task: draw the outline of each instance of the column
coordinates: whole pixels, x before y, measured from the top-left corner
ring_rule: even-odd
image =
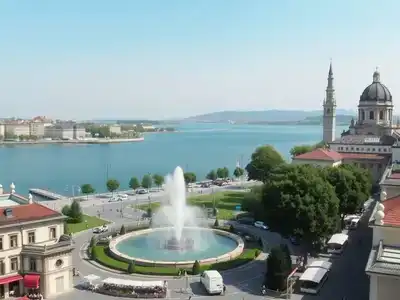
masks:
[[[373,275],[370,275],[370,285],[369,300],[377,300],[378,293],[378,289],[377,276]]]

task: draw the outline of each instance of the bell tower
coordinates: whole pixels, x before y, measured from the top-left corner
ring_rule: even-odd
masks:
[[[330,64],[328,75],[328,84],[326,90],[326,96],[323,103],[323,140],[326,144],[332,142],[335,138],[336,116],[336,106],[335,91],[333,85],[333,80],[334,82],[332,67],[332,61]]]

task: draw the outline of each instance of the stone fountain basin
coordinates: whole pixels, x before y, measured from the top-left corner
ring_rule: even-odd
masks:
[[[193,266],[195,260],[187,261],[157,261],[147,260],[128,255],[117,250],[116,245],[123,240],[157,231],[163,231],[173,228],[171,227],[162,228],[153,228],[130,232],[124,235],[118,236],[112,239],[109,244],[110,256],[118,260],[123,261],[128,263],[135,260],[135,264],[143,266],[164,267],[189,268]],[[232,260],[241,255],[244,249],[244,242],[242,238],[235,234],[222,230],[199,227],[184,227],[188,229],[203,230],[213,231],[214,235],[215,234],[224,236],[236,241],[237,247],[231,251],[220,256],[199,260],[200,265],[207,265],[227,261]]]

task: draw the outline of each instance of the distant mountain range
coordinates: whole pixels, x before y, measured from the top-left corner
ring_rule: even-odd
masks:
[[[309,111],[291,110],[267,110],[263,111],[226,111],[210,113],[191,117],[185,119],[182,121],[215,123],[225,122],[251,124],[288,124],[311,125],[315,125],[322,124],[322,110]],[[356,114],[354,111],[341,109],[337,109],[337,125],[345,124],[349,124],[352,118],[355,118]]]

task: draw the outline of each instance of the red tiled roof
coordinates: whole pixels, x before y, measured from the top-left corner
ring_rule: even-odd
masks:
[[[343,158],[341,154],[337,152],[332,150],[319,148],[307,153],[301,154],[295,157],[295,159],[306,160],[313,160],[332,161],[339,161]]]
[[[388,178],[393,179],[400,179],[400,173],[392,173],[390,177]]]
[[[0,225],[10,224],[20,222],[25,222],[55,217],[62,216],[60,213],[40,204],[36,203],[26,204],[8,207],[4,207],[0,208]],[[9,207],[12,211],[12,216],[6,217],[4,211]]]
[[[384,225],[396,226],[400,226],[400,196],[397,196],[392,198],[388,199],[382,203],[384,206],[384,213],[385,215],[383,219]]]
[[[343,159],[361,159],[380,160],[385,159],[388,157],[381,155],[377,154],[359,153],[341,153]]]

